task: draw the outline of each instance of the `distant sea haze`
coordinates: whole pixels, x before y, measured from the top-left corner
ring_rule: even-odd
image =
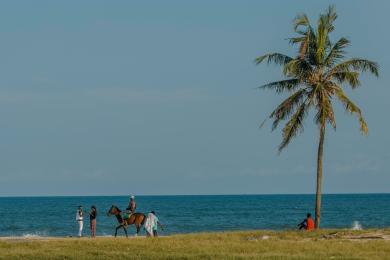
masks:
[[[146,213],[154,209],[165,229],[161,234],[166,235],[178,233],[262,229],[283,230],[297,228],[297,224],[303,220],[308,212],[314,213],[314,195],[212,195],[210,196],[136,196],[137,211]],[[85,213],[84,235],[89,236],[89,223],[88,212],[91,205],[95,205],[98,211],[97,222],[97,235],[112,235],[117,224],[116,219],[106,214],[111,205],[115,204],[124,211],[128,204],[128,197],[122,196],[107,196],[87,197],[81,196],[79,197],[6,197],[0,198],[0,236],[76,236],[78,227],[75,216],[78,205],[83,205]],[[322,228],[349,228],[353,229],[390,227],[390,194],[335,194],[323,196],[322,221]],[[129,234],[135,233],[134,227],[129,227]],[[121,229],[118,234],[124,235]]]

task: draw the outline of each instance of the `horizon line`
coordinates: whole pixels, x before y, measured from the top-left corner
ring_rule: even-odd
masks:
[[[315,193],[266,193],[262,194],[250,193],[246,194],[242,193],[238,193],[234,194],[166,194],[162,195],[154,194],[146,194],[134,195],[137,197],[160,197],[191,196],[277,196],[292,195],[290,196],[297,195],[315,195]],[[57,197],[128,197],[131,195],[125,194],[119,194],[115,195],[9,195],[11,196],[5,195],[6,196],[0,195],[0,199],[3,198],[34,198]],[[381,195],[390,194],[390,192],[360,192],[362,193],[354,192],[347,192],[345,193],[324,193],[321,195]]]

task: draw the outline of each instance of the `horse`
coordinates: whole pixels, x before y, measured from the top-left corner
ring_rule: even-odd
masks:
[[[135,213],[131,214],[128,218],[124,219],[123,219],[121,215],[121,210],[116,206],[114,205],[113,204],[107,213],[107,217],[108,216],[114,215],[116,217],[119,224],[116,228],[115,232],[115,236],[116,238],[118,229],[123,228],[126,235],[126,237],[128,237],[127,230],[128,226],[134,224],[136,228],[136,235],[139,235],[138,234],[146,219],[146,218],[145,214],[141,213]]]

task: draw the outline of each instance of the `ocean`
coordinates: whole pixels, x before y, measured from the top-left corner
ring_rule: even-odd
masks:
[[[307,212],[314,214],[314,195],[212,195],[208,196],[136,196],[137,212],[147,212],[154,210],[165,228],[161,235],[181,233],[261,229],[284,230],[297,228],[297,224],[303,220]],[[91,205],[95,205],[98,211],[97,222],[97,235],[102,236],[113,235],[114,229],[117,224],[115,217],[108,217],[106,213],[113,203],[121,209],[125,209],[129,198],[125,196],[82,196],[78,197],[0,197],[0,236],[77,236],[78,227],[75,218],[77,205],[83,205],[85,212],[89,211]],[[321,226],[325,228],[382,228],[390,226],[390,194],[354,194],[332,195],[323,195],[323,200]],[[84,235],[89,236],[89,218],[86,216],[84,224]],[[133,225],[129,230],[129,234],[136,233]],[[117,235],[124,235],[123,230],[119,230]]]

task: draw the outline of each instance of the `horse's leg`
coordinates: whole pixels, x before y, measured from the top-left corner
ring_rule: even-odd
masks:
[[[141,215],[139,222],[138,220],[137,229],[137,234],[139,233],[141,228],[144,226],[146,219],[145,215]],[[147,232],[146,232],[147,234],[149,233]]]
[[[136,236],[138,235],[140,231],[142,226],[143,226],[145,221],[145,217],[141,218],[137,219],[139,220],[136,219],[135,223],[136,229]]]
[[[115,232],[115,236],[116,238],[117,234],[118,229],[122,226],[120,225],[116,227]]]
[[[126,238],[128,238],[127,228],[124,226],[123,227],[124,231],[126,235]]]
[[[140,224],[136,224],[136,235],[137,237],[140,231],[141,225]]]

